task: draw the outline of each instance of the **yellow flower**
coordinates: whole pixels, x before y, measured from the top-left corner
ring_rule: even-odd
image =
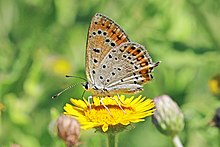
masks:
[[[71,98],[70,100],[73,105],[67,104],[64,106],[64,110],[65,110],[64,114],[73,116],[80,122],[82,130],[83,129],[88,129],[95,128],[99,129],[101,128],[103,132],[105,132],[110,129],[112,130],[117,129],[123,126],[126,126],[132,123],[136,123],[144,120],[145,117],[153,115],[154,111],[155,111],[154,106],[155,106],[152,100],[148,99],[145,99],[145,97],[140,96],[136,98],[135,99],[133,95],[131,98],[127,98],[126,99],[124,95],[121,95],[120,98],[121,102],[119,101],[117,96],[112,97],[114,98],[106,97],[102,100],[105,105],[109,110],[106,109],[101,103],[99,98],[95,97],[93,97],[93,103],[90,105],[87,100],[83,99],[84,100],[78,100]],[[117,103],[117,102],[121,105],[122,109],[121,109]]]

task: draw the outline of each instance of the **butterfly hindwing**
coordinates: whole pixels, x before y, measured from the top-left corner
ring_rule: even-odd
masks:
[[[118,91],[120,91],[120,93],[129,93],[132,91],[136,91],[134,90],[140,91],[142,87],[142,84],[146,83],[152,79],[153,77],[151,74],[152,69],[156,66],[157,66],[157,63],[153,63],[147,51],[144,47],[137,43],[131,42],[126,42],[117,47],[112,49],[106,56],[102,61],[100,65],[95,72],[99,73],[98,74],[94,74],[94,81],[97,86],[104,87],[109,91],[114,93],[114,89]]]

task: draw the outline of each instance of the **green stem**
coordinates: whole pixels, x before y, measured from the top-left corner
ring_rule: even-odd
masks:
[[[175,147],[183,147],[183,146],[178,136],[179,135],[174,135],[176,136],[173,136],[172,140]]]
[[[117,147],[116,136],[115,134],[108,133],[110,134],[108,134],[107,147]]]

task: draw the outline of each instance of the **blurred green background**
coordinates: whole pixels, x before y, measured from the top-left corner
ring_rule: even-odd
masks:
[[[18,144],[24,147],[57,146],[66,146],[56,135],[54,124],[57,118],[63,111],[64,104],[68,102],[70,97],[81,98],[83,87],[79,85],[64,93],[59,98],[51,100],[52,96],[64,88],[74,83],[80,83],[82,80],[65,78],[66,74],[85,77],[85,50],[88,27],[93,16],[97,12],[103,13],[117,22],[126,32],[130,39],[143,45],[147,48],[154,61],[163,61],[154,71],[154,79],[151,83],[144,86],[145,90],[141,94],[151,98],[164,94],[168,94],[179,104],[185,115],[185,130],[179,135],[185,147],[217,147],[219,138],[217,129],[208,125],[214,114],[216,108],[220,106],[219,100],[210,92],[208,83],[211,78],[220,72],[220,1],[196,0],[168,0],[164,1],[154,0],[121,0],[117,1],[99,0],[27,0],[0,0],[0,146],[9,146],[13,144]],[[168,147],[172,146],[171,139],[156,130],[149,117],[145,122],[135,124],[136,128],[128,132],[121,133],[119,137],[119,146],[136,147]],[[81,132],[82,146],[96,147],[105,145],[105,136],[91,130]],[[87,92],[85,96],[91,94]]]

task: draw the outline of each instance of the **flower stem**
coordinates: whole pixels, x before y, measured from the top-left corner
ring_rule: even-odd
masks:
[[[178,136],[179,135],[174,135],[176,136],[173,136],[172,140],[175,147],[183,147],[183,146]]]
[[[117,147],[116,136],[115,134],[110,133],[108,134],[107,147]]]

